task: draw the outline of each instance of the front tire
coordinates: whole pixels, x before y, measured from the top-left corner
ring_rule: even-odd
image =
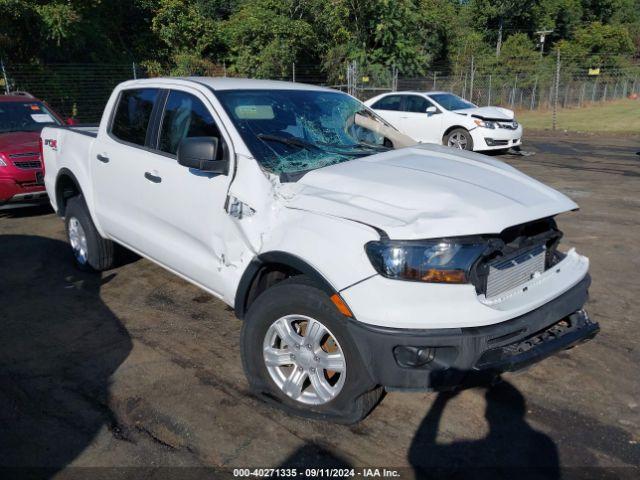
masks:
[[[250,307],[243,325],[241,340],[241,348],[244,370],[251,387],[260,397],[295,415],[344,423],[355,423],[365,417],[377,404],[383,391],[372,381],[359,353],[357,346],[347,329],[346,322],[353,321],[342,315],[324,292],[303,275],[282,281],[261,294]]]
[[[65,212],[65,224],[67,237],[73,253],[76,266],[82,271],[102,271],[111,268],[114,262],[114,246],[113,242],[100,236],[91,217],[87,206],[82,195],[78,195],[68,200]]]
[[[444,145],[455,148],[471,151],[473,151],[473,140],[471,135],[469,131],[463,128],[456,128],[447,134],[444,139]]]

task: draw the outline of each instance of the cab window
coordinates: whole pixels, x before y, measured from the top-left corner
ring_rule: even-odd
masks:
[[[158,149],[163,152],[175,155],[182,140],[191,137],[214,137],[221,138],[219,130],[211,114],[204,104],[196,96],[178,90],[170,92],[167,100],[161,125]]]
[[[147,132],[154,104],[158,97],[159,90],[148,88],[146,89],[137,89],[125,90],[121,92],[112,125],[111,130],[112,135],[120,140],[137,145],[144,146],[146,143]]]

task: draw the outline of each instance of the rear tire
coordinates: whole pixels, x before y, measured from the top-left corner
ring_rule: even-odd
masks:
[[[81,194],[68,200],[65,212],[65,224],[68,242],[71,246],[76,266],[82,271],[102,271],[112,268],[114,261],[114,245],[112,241],[101,237],[94,224],[85,201]]]
[[[445,136],[443,140],[443,144],[450,147],[455,148],[471,151],[473,151],[473,140],[471,135],[469,131],[463,128],[456,128],[450,132]]]
[[[356,345],[347,328],[346,322],[352,321],[340,313],[325,292],[315,286],[307,277],[297,276],[283,281],[266,290],[254,301],[246,315],[241,334],[241,350],[244,370],[252,390],[259,396],[289,413],[305,417],[350,424],[360,421],[376,406],[384,391],[372,381]]]

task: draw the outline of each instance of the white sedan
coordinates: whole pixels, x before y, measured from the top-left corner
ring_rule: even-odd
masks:
[[[494,106],[479,107],[449,92],[391,92],[374,97],[364,103],[401,132],[411,137],[418,142],[442,144],[461,149],[479,151],[504,150],[521,145],[523,131],[521,125],[516,121],[514,111]]]

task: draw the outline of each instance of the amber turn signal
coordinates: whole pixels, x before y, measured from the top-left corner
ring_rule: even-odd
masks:
[[[349,308],[341,297],[337,292],[330,297],[331,300],[340,312],[344,315],[348,317],[353,317],[353,315]]]
[[[421,280],[425,282],[447,283],[460,284],[468,282],[464,271],[460,270],[442,270],[430,269],[422,276]]]

